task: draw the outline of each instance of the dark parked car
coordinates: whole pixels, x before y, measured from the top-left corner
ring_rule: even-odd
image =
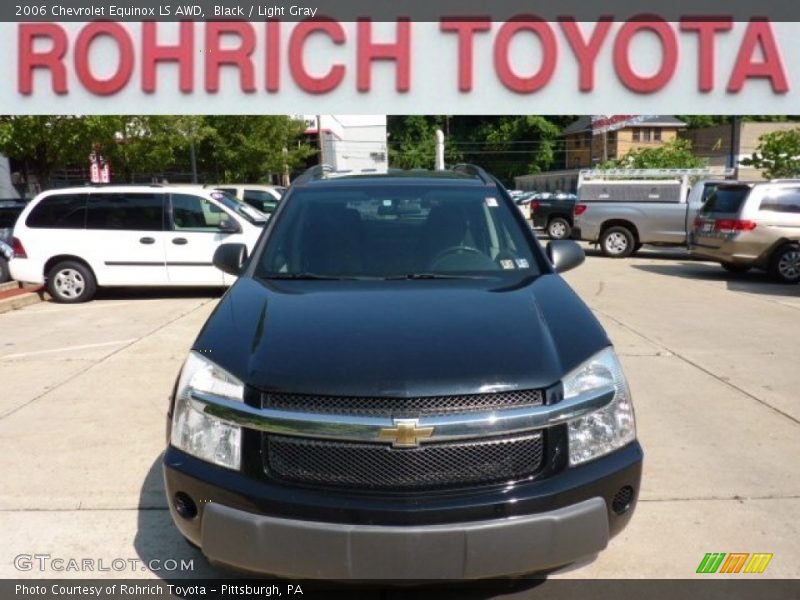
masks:
[[[0,284],[10,280],[10,275],[8,263],[13,254],[11,243],[13,230],[16,220],[27,203],[18,200],[10,199],[0,199]]]
[[[613,347],[593,314],[558,274],[583,262],[583,252],[574,241],[551,242],[544,250],[500,183],[479,168],[463,165],[454,171],[337,177],[319,167],[299,178],[286,194],[250,257],[242,244],[223,244],[213,258],[220,270],[239,276],[199,333],[175,385],[168,417],[168,446],[163,459],[168,502],[174,522],[182,534],[214,563],[285,577],[415,579],[493,577],[548,570],[597,553],[629,522],[638,496],[642,461],[629,389]]]
[[[552,240],[568,239],[572,233],[574,208],[578,197],[572,194],[541,194],[532,199],[530,210],[534,228],[544,229]]]

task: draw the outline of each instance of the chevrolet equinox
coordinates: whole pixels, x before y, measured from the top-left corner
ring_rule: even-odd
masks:
[[[629,521],[638,496],[643,452],[637,440],[631,396],[620,363],[607,335],[592,313],[557,273],[581,264],[585,255],[574,241],[553,241],[544,250],[500,183],[477,166],[461,165],[450,171],[345,175],[322,166],[310,169],[293,184],[250,255],[243,244],[224,244],[216,250],[214,265],[239,279],[222,298],[196,340],[175,385],[168,417],[168,446],[163,459],[169,507],[178,530],[213,563],[247,571],[294,578],[421,579],[486,578],[547,571],[599,553]]]

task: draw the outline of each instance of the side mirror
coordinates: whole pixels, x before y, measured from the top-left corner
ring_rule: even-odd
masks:
[[[230,219],[226,219],[221,221],[219,225],[219,230],[221,233],[232,234],[237,234],[243,232],[240,224],[234,220]]]
[[[248,251],[246,245],[237,243],[227,243],[219,245],[214,254],[212,261],[215,267],[230,275],[236,276],[240,275],[248,256]]]
[[[581,246],[576,242],[569,240],[556,240],[547,244],[546,251],[556,271],[562,273],[572,269],[582,264],[585,260],[585,254]]]

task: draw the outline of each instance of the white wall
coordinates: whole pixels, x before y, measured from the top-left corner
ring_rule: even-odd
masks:
[[[19,198],[19,196],[11,181],[11,175],[9,161],[5,156],[0,155],[0,198],[10,199],[11,198]]]
[[[388,169],[387,120],[386,115],[320,115],[321,127],[323,134],[323,161],[338,170],[350,170],[354,171],[373,170],[384,172]],[[307,132],[316,131],[316,117],[307,114],[304,119],[312,125]]]

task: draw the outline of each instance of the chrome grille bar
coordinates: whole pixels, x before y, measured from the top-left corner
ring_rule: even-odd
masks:
[[[273,434],[312,438],[366,442],[385,442],[382,432],[395,426],[398,421],[391,418],[350,415],[326,414],[254,408],[244,403],[206,392],[192,390],[189,395],[197,410],[239,426]],[[603,388],[584,393],[553,405],[513,408],[482,412],[423,417],[414,420],[418,428],[433,428],[433,433],[418,442],[427,443],[513,434],[558,425],[600,409],[612,401],[615,391],[611,385]]]

